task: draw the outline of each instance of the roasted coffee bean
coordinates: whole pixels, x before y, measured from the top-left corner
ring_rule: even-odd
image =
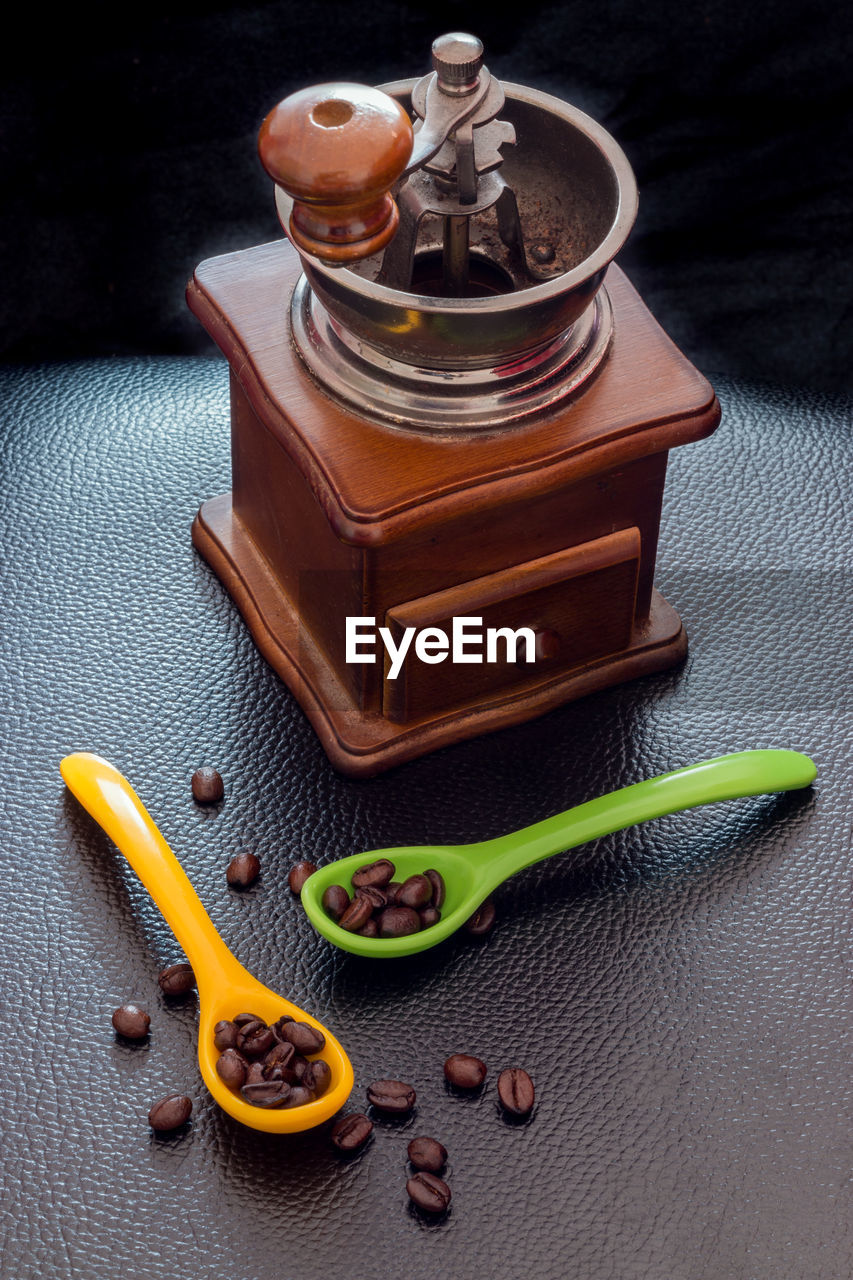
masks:
[[[288,879],[289,887],[292,893],[298,896],[308,878],[317,871],[317,865],[307,861],[303,861],[296,864],[291,868]]]
[[[190,1098],[184,1095],[170,1094],[156,1102],[149,1111],[148,1118],[149,1125],[157,1132],[168,1132],[179,1128],[186,1123],[192,1113],[192,1102]]]
[[[453,1054],[444,1062],[444,1074],[448,1082],[456,1088],[465,1089],[473,1089],[479,1087],[485,1079],[487,1074],[487,1067],[481,1060],[473,1056],[464,1054]]]
[[[233,1021],[223,1020],[217,1023],[214,1028],[214,1044],[219,1051],[223,1052],[227,1049],[236,1047],[238,1031],[238,1027]]]
[[[350,1113],[337,1120],[331,1129],[331,1141],[341,1153],[351,1154],[361,1149],[369,1139],[374,1127],[373,1123],[366,1115],[359,1113]]]
[[[282,1015],[276,1022],[270,1025],[270,1029],[277,1042],[287,1044],[290,1042],[284,1037],[284,1028],[295,1020],[290,1015]]]
[[[228,1087],[235,1089],[240,1088],[246,1081],[248,1069],[248,1064],[245,1058],[233,1047],[229,1047],[222,1052],[216,1062],[216,1069],[219,1076]]]
[[[388,903],[388,898],[385,890],[374,886],[367,886],[356,889],[355,897],[362,897],[370,901],[372,910],[383,909]]]
[[[224,786],[223,781],[218,771],[210,767],[202,767],[193,774],[191,782],[192,795],[198,804],[210,804],[219,802],[224,797]]]
[[[288,1108],[304,1105],[314,1100],[315,1095],[312,1091],[303,1085],[296,1084],[290,1087],[290,1092],[287,1099],[283,1105]]]
[[[343,886],[335,884],[330,886],[324,891],[321,901],[323,908],[334,921],[338,922],[350,903],[350,897],[347,891]]]
[[[446,894],[446,887],[444,879],[438,871],[434,869],[428,869],[423,873],[429,880],[433,888],[431,905],[439,909],[443,906]]]
[[[329,1086],[332,1077],[331,1068],[322,1058],[309,1063],[303,1077],[303,1084],[318,1097],[325,1093]]]
[[[266,1024],[259,1020],[257,1022],[244,1024],[238,1029],[236,1048],[247,1057],[260,1057],[266,1054],[274,1042],[274,1037],[272,1032]]]
[[[354,933],[363,927],[372,916],[373,906],[368,898],[360,896],[355,896],[341,916],[338,922],[341,928]]]
[[[426,1137],[417,1137],[408,1143],[407,1151],[408,1157],[415,1169],[436,1173],[442,1169],[447,1159],[447,1152],[444,1146],[432,1138]]]
[[[444,1213],[450,1204],[451,1196],[451,1190],[447,1184],[430,1172],[419,1172],[406,1182],[406,1189],[410,1198],[417,1207],[432,1214]]]
[[[351,879],[356,893],[351,901],[343,886],[331,886],[323,893],[322,904],[329,917],[349,931],[370,938],[399,938],[433,926],[441,919],[440,908],[445,899],[446,887],[442,876],[434,869],[411,875],[403,882],[393,881],[394,867],[388,859],[381,859],[358,870]],[[365,901],[371,904],[371,915],[366,912]]]
[[[295,1049],[298,1054],[307,1055],[318,1053],[322,1050],[325,1044],[325,1037],[321,1031],[309,1023],[293,1021],[283,1028],[283,1036]]]
[[[128,1039],[137,1040],[144,1039],[148,1034],[150,1023],[150,1016],[143,1010],[134,1004],[125,1004],[115,1010],[112,1016],[112,1024],[117,1033]]]
[[[304,1054],[314,1054],[325,1046],[325,1035],[309,1023],[297,1022],[288,1015],[282,1015],[271,1027],[254,1014],[244,1012],[231,1021],[224,1020],[216,1025],[214,1039],[235,1036],[236,1046],[227,1046],[217,1060],[217,1072],[228,1086],[239,1091],[246,1102],[263,1107],[300,1107],[328,1090],[332,1076],[331,1068],[323,1059],[310,1062]]]
[[[523,1117],[529,1114],[533,1107],[535,1099],[535,1093],[532,1079],[526,1071],[520,1068],[515,1067],[503,1070],[498,1077],[497,1090],[501,1105],[511,1116]]]
[[[186,994],[196,986],[196,982],[192,968],[188,963],[182,962],[167,967],[161,971],[158,977],[158,983],[162,991],[169,996],[176,996]]]
[[[282,1080],[261,1080],[256,1082],[246,1082],[241,1089],[241,1093],[244,1099],[252,1105],[267,1108],[276,1108],[286,1106],[291,1095],[292,1088],[288,1083]]]
[[[417,874],[409,877],[403,882],[396,896],[396,902],[401,906],[417,909],[427,905],[432,897],[433,888],[429,879],[425,875]]]
[[[290,1067],[296,1052],[295,1047],[290,1042],[276,1042],[267,1053],[263,1061],[264,1070],[271,1069],[275,1067],[285,1068]]]
[[[395,1080],[383,1079],[375,1082],[368,1087],[367,1092],[368,1101],[378,1110],[387,1114],[398,1115],[405,1114],[411,1111],[415,1105],[416,1095],[414,1088],[405,1082]]]
[[[465,923],[464,927],[469,934],[478,937],[484,936],[490,932],[494,925],[496,916],[496,911],[492,899],[487,898]]]
[[[396,870],[394,864],[387,859],[381,859],[360,868],[353,874],[351,881],[354,888],[359,888],[371,885],[381,887],[389,883],[393,878]]]
[[[258,1014],[250,1012],[244,1012],[235,1016],[232,1021],[238,1028],[252,1022],[263,1022],[263,1020]]]
[[[260,861],[254,853],[244,852],[233,857],[226,870],[226,879],[229,886],[236,888],[246,888],[253,884],[258,877],[261,867]]]
[[[307,1059],[302,1055],[297,1053],[291,1061],[290,1068],[297,1080],[302,1081],[310,1065]]]
[[[419,931],[421,927],[421,921],[417,911],[410,907],[402,906],[392,906],[384,909],[378,919],[379,936],[383,938],[392,938],[406,936]]]

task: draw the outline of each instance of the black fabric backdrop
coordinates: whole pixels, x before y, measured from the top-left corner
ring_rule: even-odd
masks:
[[[0,354],[10,360],[88,354],[207,351],[210,344],[184,308],[183,284],[200,258],[278,237],[270,185],[255,156],[255,137],[262,118],[280,97],[307,83],[339,77],[374,84],[427,70],[430,41],[443,30],[472,29],[485,40],[488,64],[499,76],[555,92],[598,118],[620,140],[637,172],[641,193],[640,220],[620,260],[667,329],[700,367],[838,390],[853,385],[845,320],[849,315],[851,148],[844,107],[853,52],[850,12],[833,0],[757,1],[554,3],[532,0],[509,11],[479,2],[396,5],[383,0],[368,5],[304,3],[161,5],[55,10],[48,19],[36,5],[17,14],[17,37],[6,40],[2,146],[6,188],[0,220],[3,284],[0,300]]]

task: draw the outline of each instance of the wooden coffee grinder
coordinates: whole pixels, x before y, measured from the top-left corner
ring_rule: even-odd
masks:
[[[668,667],[687,651],[681,619],[652,586],[668,449],[711,434],[720,418],[714,391],[667,338],[612,260],[627,238],[638,206],[634,176],[619,146],[594,120],[552,96],[491,78],[478,39],[457,32],[434,41],[431,74],[374,89],[336,82],[298,92],[273,109],[260,130],[259,149],[288,239],[202,262],[188,289],[189,305],[224,352],[231,367],[233,492],[203,503],[192,536],[236,602],[262,652],[298,698],[336,767],[366,776],[446,744],[526,720],[594,690]],[[409,627],[415,638],[394,677],[379,627],[399,646]],[[490,662],[473,620],[497,637]],[[450,644],[455,625],[467,630],[455,661]],[[348,650],[353,625],[363,638]]]

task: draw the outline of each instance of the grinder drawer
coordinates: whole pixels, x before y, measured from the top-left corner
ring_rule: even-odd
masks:
[[[384,620],[398,647],[408,626],[416,629],[398,677],[389,680],[390,660],[386,654],[382,713],[393,722],[408,722],[444,709],[487,703],[492,695],[503,695],[515,687],[526,690],[552,682],[589,661],[618,652],[631,642],[640,552],[640,530],[632,527],[390,608]],[[452,662],[452,651],[440,662],[430,665],[415,654],[415,638],[423,628],[439,628],[452,643],[454,618],[482,618],[482,629],[469,627],[469,633],[482,634],[483,644],[468,644],[465,652],[482,655],[481,663]],[[486,636],[488,629],[531,627],[537,638],[535,663],[507,661],[505,639],[496,641],[497,661],[487,662]]]

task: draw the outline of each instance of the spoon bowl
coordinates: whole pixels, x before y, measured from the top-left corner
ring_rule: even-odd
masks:
[[[217,933],[182,868],[127,780],[110,763],[91,753],[75,753],[64,758],[59,768],[68,788],[123,853],[151,895],[175,935],[194,971],[199,998],[198,1061],[204,1083],[220,1107],[235,1119],[249,1127],[271,1133],[294,1133],[320,1125],[343,1107],[353,1087],[353,1068],[342,1046],[319,1021],[257,980],[236,960]],[[215,1067],[219,1055],[214,1043],[214,1027],[221,1020],[231,1020],[242,1011],[255,1013],[268,1024],[285,1015],[312,1026],[324,1034],[325,1044],[319,1054],[331,1068],[331,1082],[326,1092],[312,1102],[286,1109],[266,1109],[251,1105],[222,1082]]]
[[[553,855],[652,818],[718,801],[808,787],[816,776],[816,766],[805,754],[786,750],[754,750],[725,755],[628,786],[513,833],[482,842],[456,846],[415,846],[378,850],[341,859],[314,872],[303,885],[301,897],[304,908],[317,931],[343,950],[366,957],[387,959],[418,953],[438,944],[457,931],[500,883],[519,871]],[[352,873],[383,857],[394,863],[396,882],[431,868],[441,873],[447,893],[439,922],[411,935],[388,939],[364,937],[341,928],[324,910],[321,899],[327,887],[338,883],[349,890]]]

